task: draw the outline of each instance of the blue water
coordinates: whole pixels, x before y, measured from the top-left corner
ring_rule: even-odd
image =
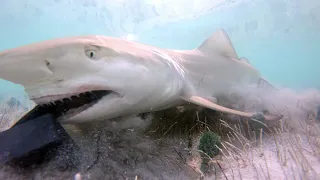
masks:
[[[146,6],[146,0],[124,0],[112,4],[105,0],[71,0],[67,1],[61,0],[30,0],[26,1],[14,0],[1,2],[0,11],[0,50],[11,48],[42,40],[73,35],[92,34],[101,34],[109,36],[121,37],[129,35],[133,36],[135,41],[165,48],[182,49],[188,49],[195,48],[199,45],[217,29],[224,28],[229,35],[239,56],[248,58],[251,63],[262,72],[265,78],[275,85],[288,87],[293,89],[320,88],[319,74],[320,62],[320,0],[248,0],[244,1],[236,0],[227,0],[222,4],[199,16],[185,18],[181,16],[173,17],[157,11],[157,7],[152,6],[152,2],[160,2],[160,0],[149,0]],[[0,80],[0,95],[25,97],[22,86]],[[181,1],[180,6],[174,7],[174,10],[183,10],[187,3],[192,3],[192,0]],[[167,9],[172,8],[168,3]]]

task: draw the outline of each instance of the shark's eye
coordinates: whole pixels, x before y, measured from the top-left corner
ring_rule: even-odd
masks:
[[[96,55],[96,52],[93,50],[87,50],[86,53],[87,56],[92,59],[95,59]]]

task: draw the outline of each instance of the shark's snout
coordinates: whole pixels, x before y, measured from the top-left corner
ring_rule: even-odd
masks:
[[[31,48],[25,47],[17,48],[10,50],[5,51],[0,53],[0,78],[7,80],[20,85],[26,86],[30,85],[30,83],[38,81],[43,78],[48,76],[52,73],[48,67],[48,64],[45,58],[49,58],[50,53],[50,49],[43,48],[40,43],[38,46],[37,44],[30,47]]]
[[[84,49],[85,44],[82,39],[72,38],[68,38],[64,39],[57,39],[44,41],[36,43],[7,50],[0,53],[0,78],[25,86],[28,86],[32,83],[39,82],[50,77],[51,80],[59,80],[57,79],[52,79],[52,75],[55,75],[55,70],[60,69],[65,66],[71,68],[65,65],[69,63],[71,67],[77,62],[75,60],[85,56]]]
[[[24,58],[18,58],[16,59],[5,59],[6,62],[1,62],[0,65],[0,78],[10,81],[14,83],[19,84],[24,86],[28,86],[29,83],[37,79],[37,78],[46,76],[49,72],[47,69],[43,68],[45,67],[36,69],[31,66],[40,66],[36,64],[40,64],[42,62],[32,63],[27,63],[23,62]]]

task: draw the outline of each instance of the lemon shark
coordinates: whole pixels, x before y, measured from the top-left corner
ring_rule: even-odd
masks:
[[[4,51],[0,53],[0,78],[4,79],[23,86],[31,99],[38,105],[54,107],[57,119],[63,124],[74,124],[94,121],[98,121],[162,110],[176,106],[190,103],[221,112],[251,118],[259,116],[266,120],[279,120],[283,116],[264,112],[244,112],[219,105],[218,100],[236,93],[237,89],[251,85],[258,85],[263,79],[259,71],[252,66],[247,60],[238,57],[227,34],[221,29],[214,33],[197,48],[190,50],[173,50],[160,48],[112,37],[93,35],[69,37],[43,41]]]

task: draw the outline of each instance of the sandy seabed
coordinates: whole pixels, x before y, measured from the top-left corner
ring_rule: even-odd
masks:
[[[277,180],[308,179],[312,180],[320,179],[320,134],[318,122],[315,118],[315,114],[307,104],[300,105],[287,102],[285,118],[274,125],[259,124],[260,129],[247,120],[240,121],[223,114],[214,112],[209,113],[196,109],[191,110],[186,116],[192,120],[185,120],[181,117],[171,116],[167,118],[155,116],[139,117],[131,117],[79,127],[65,126],[79,146],[79,150],[73,152],[71,156],[63,151],[59,151],[59,155],[47,162],[28,169],[21,169],[9,166],[2,166],[0,170],[0,179],[20,180],[25,179],[39,180],[54,179],[89,179],[95,180],[106,179],[178,179],[184,180],[205,179],[258,179]],[[198,149],[200,133],[208,130],[218,133],[222,138],[222,147],[219,154],[209,161],[209,169],[205,172],[201,171],[201,153]],[[23,112],[16,109],[11,111],[2,111],[1,130],[7,129]],[[71,159],[77,159],[80,165],[76,168],[70,166]],[[80,133],[75,130],[81,129]],[[287,105],[292,104],[292,107]]]

